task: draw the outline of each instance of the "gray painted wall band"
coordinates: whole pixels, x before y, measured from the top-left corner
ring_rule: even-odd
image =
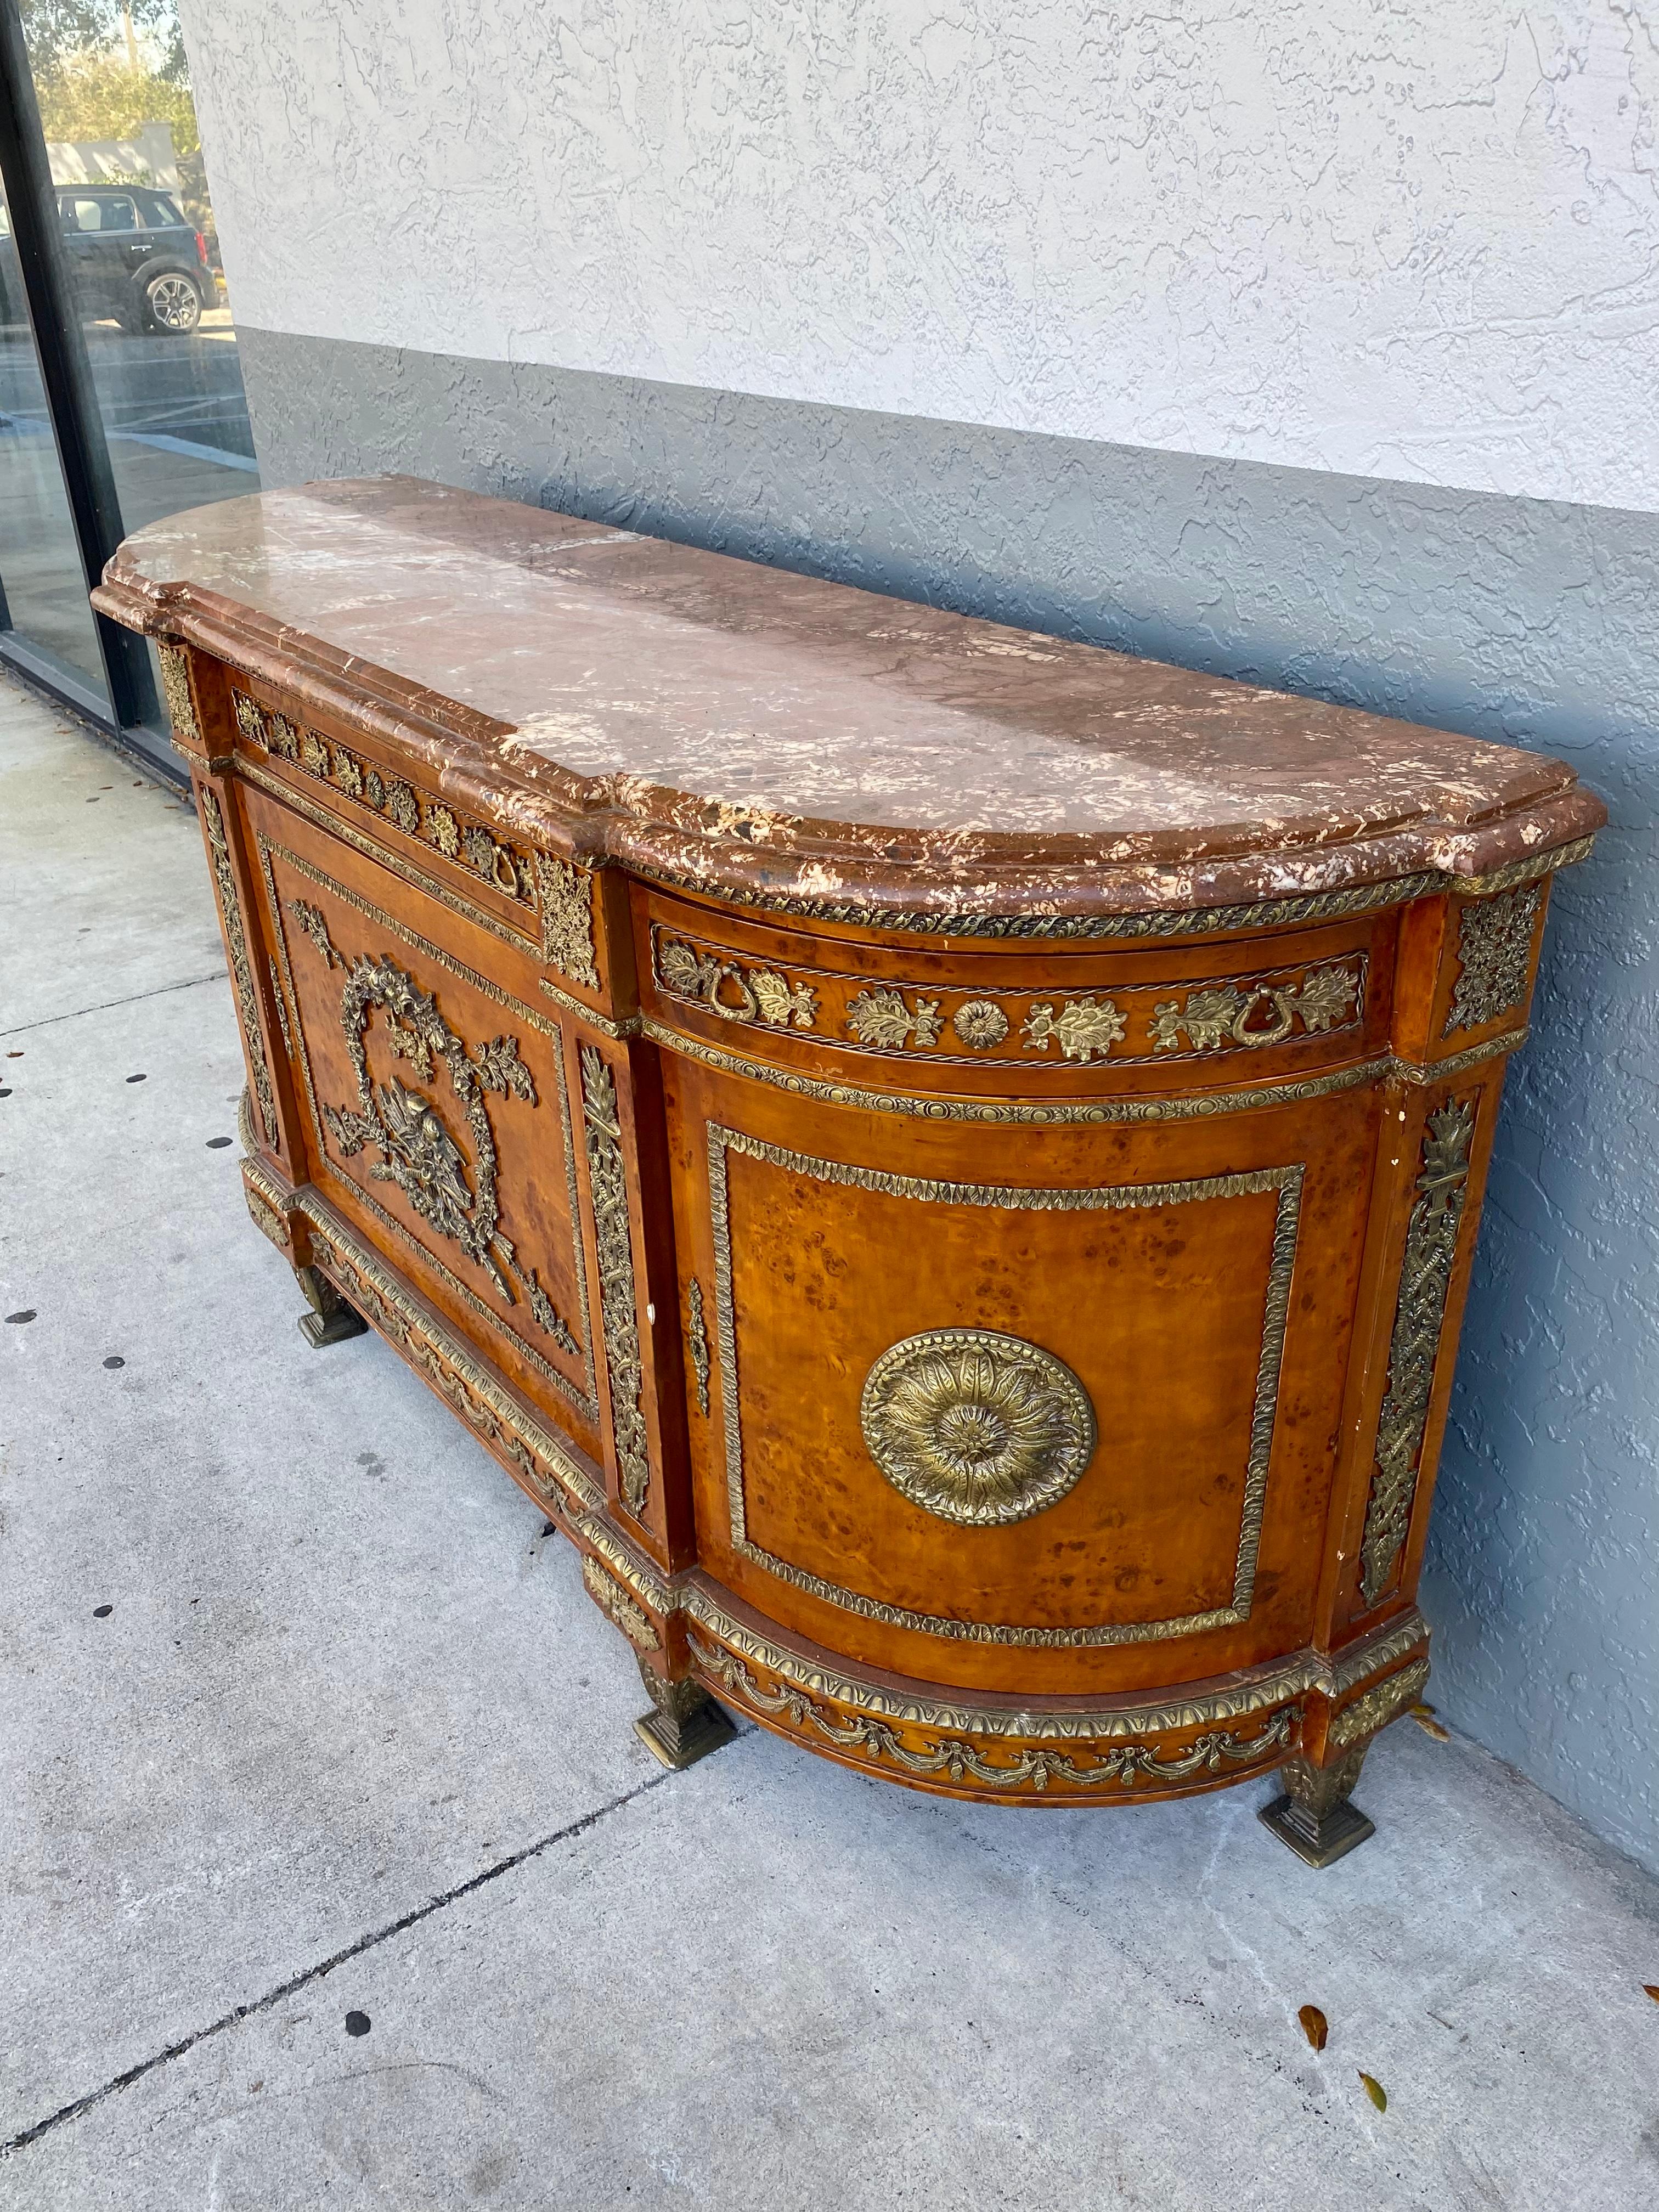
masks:
[[[1659,744],[1659,517],[1166,453],[573,372],[243,330],[243,362],[265,483],[404,470],[1014,623],[1563,755],[1610,804],[1614,817],[1589,865],[1559,878],[1532,1042],[1510,1073],[1444,1453],[1425,1604],[1437,1627],[1433,1696],[1449,1719],[1516,1765],[1655,1871],[1659,1866],[1659,1211],[1653,1201],[1659,1149],[1659,884],[1652,807]]]

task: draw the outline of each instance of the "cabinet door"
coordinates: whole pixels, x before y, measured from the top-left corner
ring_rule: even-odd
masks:
[[[708,1340],[708,1411],[692,1425],[699,1556],[737,1594],[772,1618],[850,1657],[940,1682],[1066,1693],[1199,1679],[1291,1650],[1310,1632],[1375,1146],[1376,1104],[1366,1093],[1243,1115],[1127,1127],[995,1126],[867,1113],[811,1102],[668,1054],[671,1138],[681,1172],[678,1232],[696,1378],[698,1328]]]
[[[598,1444],[594,1334],[578,1205],[578,1144],[569,1085],[570,1048],[555,1008],[531,1003],[534,967],[472,923],[259,794],[249,794],[251,844],[267,913],[285,1044],[301,1107],[311,1177],[323,1194],[523,1390],[591,1450]]]

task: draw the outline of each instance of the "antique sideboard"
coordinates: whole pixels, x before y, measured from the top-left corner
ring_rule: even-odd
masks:
[[[177,744],[189,760],[246,1054],[245,1192],[253,1219],[296,1268],[315,1346],[378,1329],[579,1548],[586,1591],[634,1648],[653,1703],[641,1732],[673,1765],[722,1742],[732,1709],[832,1760],[922,1790],[1022,1805],[1126,1804],[1279,1777],[1263,1819],[1314,1865],[1371,1832],[1349,1795],[1374,1735],[1422,1697],[1429,1632],[1414,1596],[1505,1057],[1523,1041],[1553,871],[1584,855],[1605,811],[1559,762],[782,573],[563,515],[392,477],[267,494],[171,518],[131,537],[111,564],[95,604],[156,641]]]

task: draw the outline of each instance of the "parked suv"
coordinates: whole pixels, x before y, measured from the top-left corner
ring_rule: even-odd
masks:
[[[203,235],[193,230],[168,194],[149,187],[60,187],[58,206],[80,311],[88,319],[112,317],[131,333],[185,334],[196,329],[205,307],[217,301]],[[0,219],[0,319],[25,321],[26,310],[10,226]]]

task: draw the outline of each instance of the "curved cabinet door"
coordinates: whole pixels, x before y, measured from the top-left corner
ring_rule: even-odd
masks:
[[[1297,1648],[1310,1634],[1375,1152],[1376,1101],[1368,1091],[1249,1114],[1129,1127],[969,1125],[844,1109],[665,1054],[693,1404],[706,1372],[708,1413],[691,1421],[699,1553],[705,1566],[760,1612],[831,1650],[915,1678],[1033,1693],[1064,1693],[1191,1681]]]

